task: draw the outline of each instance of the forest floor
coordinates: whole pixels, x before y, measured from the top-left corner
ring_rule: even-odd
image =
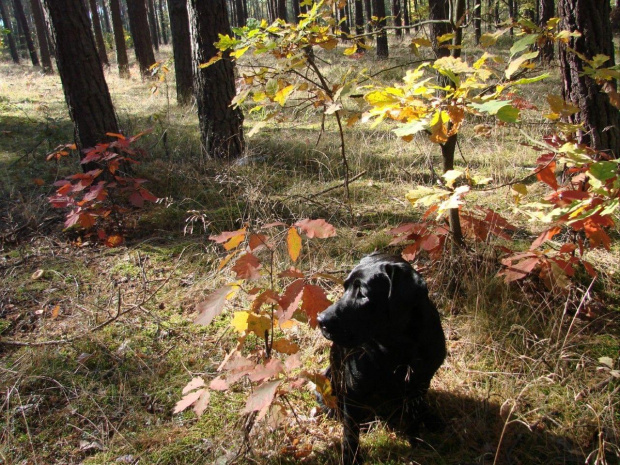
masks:
[[[237,342],[229,327],[232,310],[244,308],[235,302],[208,327],[193,325],[197,303],[233,277],[217,269],[222,253],[207,236],[261,222],[322,218],[336,226],[337,236],[312,247],[299,266],[343,277],[361,257],[376,250],[398,253],[386,231],[404,222],[417,221],[422,215],[403,198],[413,185],[433,183],[429,165],[440,166],[440,153],[421,137],[406,145],[386,127],[353,126],[345,131],[351,175],[363,174],[351,184],[349,205],[341,188],[343,172],[336,129],[328,123],[321,138],[321,116],[310,110],[291,122],[268,126],[248,140],[248,155],[236,163],[219,163],[201,158],[195,108],[176,107],[172,72],[153,94],[152,83],[141,81],[135,66],[130,80],[119,79],[113,66],[106,75],[123,132],[130,135],[152,127],[152,133],[140,140],[149,155],[137,169],[160,202],[130,214],[126,220],[127,240],[120,248],[104,248],[88,237],[63,232],[63,214],[48,204],[55,180],[78,170],[76,160],[46,161],[46,154],[60,144],[72,142],[73,132],[58,75],[43,76],[25,65],[0,64],[0,426],[0,464],[68,464],[337,463],[341,427],[318,412],[311,388],[287,394],[287,416],[277,425],[259,422],[246,438],[240,414],[249,387],[243,383],[233,389],[214,393],[206,413],[198,419],[192,411],[172,414],[184,386],[194,377],[215,378],[218,365]],[[620,463],[620,384],[598,359],[609,356],[618,370],[620,343],[620,249],[616,230],[611,252],[590,252],[599,274],[594,282],[583,272],[569,289],[550,291],[535,277],[507,285],[496,275],[501,266],[493,245],[475,245],[455,257],[432,262],[423,256],[413,264],[426,277],[448,340],[449,355],[433,381],[431,397],[446,424],[445,432],[422,432],[422,440],[415,450],[381,424],[371,424],[362,441],[368,464],[521,464]],[[500,184],[532,174],[537,154],[523,145],[522,130],[533,136],[545,132],[544,122],[524,119],[519,128],[495,127],[488,139],[465,133],[461,139],[459,165],[474,167]],[[525,249],[542,229],[518,214],[506,187],[479,196],[480,205],[496,208],[518,227],[514,242]],[[329,343],[316,331],[301,328],[296,335],[306,369],[326,367]],[[397,57],[381,63],[364,57],[365,66],[392,68],[383,79],[398,81],[410,56],[407,47],[394,43],[390,52]],[[543,106],[545,93],[560,85],[556,76],[526,97]],[[530,186],[532,196],[545,194],[539,182]],[[334,284],[327,294],[337,299],[340,289]],[[159,59],[168,59],[172,51],[164,46]],[[452,286],[456,268],[459,274],[458,286]],[[246,120],[247,131],[256,121]]]

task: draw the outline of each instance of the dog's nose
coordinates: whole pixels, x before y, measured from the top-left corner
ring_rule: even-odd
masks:
[[[317,321],[318,325],[322,328],[325,328],[325,322],[326,320],[324,311],[317,316]]]

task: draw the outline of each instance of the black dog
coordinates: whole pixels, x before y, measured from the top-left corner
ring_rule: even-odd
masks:
[[[363,259],[353,270],[344,283],[345,291],[343,297],[318,316],[318,323],[324,336],[332,341],[328,374],[331,379],[333,391],[338,401],[338,414],[344,424],[343,461],[345,465],[361,463],[359,448],[360,424],[378,417],[392,427],[403,432],[412,445],[417,437],[420,424],[424,423],[430,429],[438,427],[440,423],[429,411],[425,396],[433,376],[442,363],[446,355],[445,339],[437,310],[429,299],[426,285],[421,276],[414,271],[410,264],[399,257],[382,254],[373,254]]]

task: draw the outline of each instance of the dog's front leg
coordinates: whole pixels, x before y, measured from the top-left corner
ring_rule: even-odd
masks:
[[[359,446],[360,427],[360,423],[362,420],[363,413],[359,408],[352,406],[345,397],[343,408],[343,432],[342,455],[342,459],[343,465],[358,465],[362,463],[362,459]]]

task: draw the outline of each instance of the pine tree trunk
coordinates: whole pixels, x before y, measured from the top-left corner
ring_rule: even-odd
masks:
[[[277,12],[278,18],[279,18],[285,21],[288,21],[287,9],[286,4],[286,0],[276,0],[277,2]]]
[[[157,22],[154,9],[153,0],[146,0],[148,16],[148,20],[151,39],[153,46],[156,51],[159,51],[159,37],[157,29]]]
[[[555,7],[554,0],[541,0],[539,6],[539,24],[542,28],[546,25],[547,21],[553,17],[555,13]],[[540,60],[548,66],[554,58],[554,46],[553,42],[549,41],[540,48]]]
[[[481,23],[482,7],[481,0],[475,0],[474,5],[474,21],[475,43],[477,46],[480,42],[481,34]]]
[[[363,5],[362,0],[356,0],[354,5],[355,9],[355,30],[357,35],[360,35],[364,33],[364,18]],[[363,48],[359,48],[358,51],[363,53],[366,50]],[[365,43],[364,38],[361,38],[360,41],[363,45]]]
[[[189,26],[189,20],[186,0],[168,0],[168,10],[169,14],[174,56],[177,98],[178,105],[186,105],[191,102],[193,94],[193,78],[192,61],[191,38]]]
[[[155,63],[155,60],[147,15],[145,0],[127,0],[127,3],[130,28],[134,43],[134,49],[142,77],[144,78],[150,76],[149,67]]]
[[[402,27],[402,20],[401,5],[400,0],[392,0],[392,14],[394,22],[394,26],[398,27]],[[395,32],[396,37],[401,38],[402,36],[402,29],[396,29]]]
[[[240,27],[246,26],[245,25],[247,21],[247,16],[246,18],[243,2],[243,0],[235,0],[236,1],[237,19],[237,26]],[[298,1],[297,0],[297,5],[299,5]]]
[[[43,11],[40,0],[31,0],[31,7],[38,39],[42,66],[44,74],[53,74],[53,70],[47,32],[47,28]]]
[[[384,59],[389,57],[388,41],[387,34],[384,28],[386,27],[386,19],[385,0],[372,0],[372,7],[374,15],[379,18],[377,26],[379,30],[383,30],[376,36],[376,53],[378,58]]]
[[[405,30],[406,34],[410,34],[410,30],[409,26],[411,26],[410,9],[410,0],[403,0],[403,16],[404,26],[406,26]]]
[[[110,22],[108,9],[106,5],[105,0],[101,0],[100,3],[103,20],[103,25],[104,29],[107,34],[110,34],[112,31],[111,23]]]
[[[75,0],[45,0],[51,22],[56,52],[57,65],[70,115],[75,127],[75,139],[79,149],[89,148],[107,140],[106,132],[118,133],[119,129],[114,109],[91,30],[87,11],[83,3]],[[86,172],[94,166],[83,165]]]
[[[116,49],[117,62],[119,71],[119,76],[122,78],[129,78],[130,74],[123,25],[119,0],[110,0],[110,9]]]
[[[20,60],[15,39],[15,35],[12,30],[9,16],[4,3],[2,2],[5,0],[0,0],[0,14],[4,25],[4,29],[7,31],[6,36],[9,47],[10,54],[12,59],[14,63],[19,64]]]
[[[576,56],[567,50],[567,46],[561,44],[559,53],[564,99],[578,106],[581,111],[570,117],[571,122],[585,124],[585,131],[579,135],[580,141],[598,150],[609,152],[615,158],[620,157],[620,113],[610,102],[606,94],[602,92],[599,85],[589,77],[581,75],[583,71],[583,62]],[[560,30],[581,31],[581,37],[570,39],[568,46],[589,58],[602,53],[610,58],[604,66],[609,67],[615,64],[610,17],[610,5],[608,1],[560,0],[558,4],[558,12],[561,19]],[[612,79],[605,84],[616,89],[616,82]]]
[[[218,40],[218,34],[231,34],[225,0],[213,0],[207,3],[202,0],[190,0],[189,5],[190,27],[191,25],[194,60],[195,89],[203,149],[208,156],[214,158],[237,158],[244,152],[243,115],[240,108],[232,108],[230,104],[236,93],[235,86],[234,65],[228,56],[206,68],[198,68],[199,64],[208,62],[218,52],[213,44]]]
[[[168,36],[168,31],[167,22],[165,19],[165,15],[164,0],[159,0],[158,7],[158,12],[161,35],[162,40],[164,45],[168,45],[169,41]]]
[[[433,50],[438,58],[448,56],[449,54],[449,49],[441,46],[437,41],[437,37],[452,32],[450,24],[446,23],[431,23],[431,40],[433,44]],[[432,20],[445,20],[449,19],[449,0],[429,0],[429,18]]]
[[[96,0],[89,0],[89,3],[92,20],[92,24],[94,32],[97,48],[101,63],[105,66],[109,66],[109,63],[105,46],[101,25],[97,8]]]
[[[364,4],[364,8],[366,15],[366,30],[368,33],[372,32],[372,14],[373,16],[372,9],[372,4],[371,0],[363,0]]]
[[[297,24],[299,21],[299,15],[301,14],[300,1],[301,0],[292,0],[293,15],[294,15],[293,21]],[[242,0],[237,0],[240,1]]]
[[[28,50],[31,58],[32,65],[36,67],[40,66],[39,60],[37,54],[32,38],[27,20],[24,12],[23,7],[21,0],[13,0],[15,17],[23,32]]]

